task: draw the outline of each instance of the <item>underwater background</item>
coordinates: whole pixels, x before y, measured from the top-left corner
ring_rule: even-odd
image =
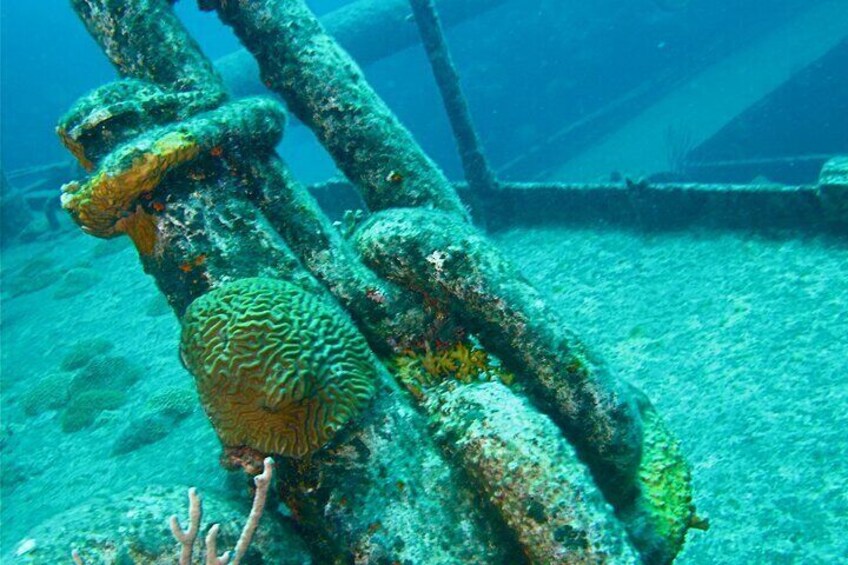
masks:
[[[775,221],[755,204],[726,221],[663,208],[651,219],[622,217],[601,201],[569,212],[567,200],[527,188],[521,202],[490,225],[490,237],[584,342],[623,377],[646,393],[679,440],[691,466],[697,514],[709,518],[710,530],[690,532],[678,563],[848,563],[848,382],[848,241],[845,223],[809,220],[809,211],[789,207]],[[4,563],[39,562],[37,550],[97,513],[105,531],[124,509],[119,502],[156,485],[162,495],[142,500],[167,537],[168,515],[184,515],[184,489],[191,484],[219,504],[234,530],[250,508],[243,481],[219,466],[220,443],[198,401],[193,379],[178,359],[180,323],[141,264],[129,238],[99,240],[84,234],[59,207],[59,185],[82,175],[56,137],[56,123],[77,98],[118,76],[65,1],[1,1],[0,6],[0,152],[3,176],[0,330],[0,555]],[[651,0],[506,0],[445,30],[474,122],[489,162],[501,182],[598,183],[633,181],[815,186],[823,164],[848,152],[848,0],[655,1]],[[431,68],[419,44],[396,51],[379,45],[399,31],[388,28],[371,38],[375,52],[389,51],[362,67],[368,80],[452,181],[464,175]],[[304,184],[342,178],[311,133],[292,118],[278,151]],[[241,48],[231,30],[187,0],[173,8],[209,57],[218,61]],[[313,0],[307,3],[320,16],[348,4],[342,0]],[[341,219],[345,204],[326,204],[331,219]],[[97,399],[94,407],[80,405],[79,395]]]

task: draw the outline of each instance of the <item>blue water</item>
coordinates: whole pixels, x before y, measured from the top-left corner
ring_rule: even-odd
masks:
[[[490,236],[588,344],[619,372],[646,392],[678,436],[692,466],[696,505],[713,523],[708,532],[690,532],[679,563],[848,563],[844,524],[848,516],[848,397],[844,377],[848,348],[848,256],[844,225],[757,221],[770,213],[754,208],[750,225],[707,221],[646,230],[603,212],[575,223],[568,213],[547,215],[543,227],[525,216]],[[46,534],[75,510],[101,497],[157,485],[178,488],[191,484],[246,506],[242,485],[218,466],[219,443],[194,395],[194,383],[177,356],[180,326],[126,238],[103,241],[84,235],[58,206],[59,185],[82,176],[55,135],[57,121],[81,95],[118,77],[67,2],[0,2],[0,156],[4,176],[0,324],[0,554],[11,563],[49,563],[38,555]],[[848,155],[848,29],[848,0],[653,1],[506,0],[499,6],[447,30],[447,38],[475,125],[491,167],[501,181],[607,182],[622,180],[815,186],[822,165],[833,156]],[[384,57],[363,69],[369,82],[451,180],[461,181],[464,170],[424,51],[416,46]],[[99,359],[108,361],[102,378],[130,375],[121,386],[127,397],[78,432],[64,422],[68,399],[54,394]],[[342,176],[307,128],[293,122],[278,150],[298,179],[309,185]],[[169,389],[187,406],[166,431],[128,454],[115,455],[114,444],[127,424],[150,410],[149,397]],[[173,9],[213,61],[241,48],[230,30],[186,0]],[[320,16],[349,3],[343,0],[312,0],[307,3]],[[274,511],[267,520],[289,520]]]

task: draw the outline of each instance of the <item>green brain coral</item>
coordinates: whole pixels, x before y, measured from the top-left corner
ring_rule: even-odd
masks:
[[[196,299],[187,310],[182,322],[181,353],[183,362],[195,377],[201,401],[225,447],[247,446],[260,451],[300,457],[318,449],[331,439],[335,432],[363,409],[373,394],[377,375],[376,365],[366,342],[343,312],[300,288],[280,280],[253,278],[226,284]]]

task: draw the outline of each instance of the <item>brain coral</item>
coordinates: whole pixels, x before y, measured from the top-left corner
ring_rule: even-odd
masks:
[[[253,278],[226,284],[198,298],[190,305],[183,319],[181,350],[183,362],[195,377],[202,403],[225,447],[246,446],[265,452],[301,457],[323,446],[339,428],[360,412],[373,394],[377,375],[376,366],[367,344],[344,313],[298,287],[280,280]]]
[[[61,369],[65,371],[74,371],[86,367],[92,360],[110,352],[114,347],[114,343],[104,338],[93,338],[91,339],[83,339],[75,342],[73,346],[69,348],[60,365]]]
[[[76,432],[93,425],[101,412],[108,410],[116,410],[125,404],[127,399],[126,394],[118,390],[102,389],[84,391],[72,399],[61,418],[61,425],[64,432],[69,433]]]

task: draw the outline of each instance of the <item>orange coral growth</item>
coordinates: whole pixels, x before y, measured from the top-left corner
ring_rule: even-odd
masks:
[[[199,267],[205,263],[207,256],[202,253],[195,257],[193,260],[182,263],[179,267],[183,272],[188,273],[192,271],[195,267]]]
[[[489,368],[489,359],[487,353],[481,349],[468,347],[465,343],[459,341],[451,350],[449,354],[451,358],[457,366],[454,377],[463,382],[468,382],[479,375],[482,372]]]
[[[149,149],[133,159],[129,167],[113,172],[102,169],[83,185],[72,183],[66,185],[62,205],[73,214],[78,222],[90,233],[103,237],[109,237],[126,230],[121,228],[128,223],[120,221],[132,207],[135,201],[156,188],[170,169],[196,158],[200,151],[199,145],[189,136],[179,132],[172,132],[155,141]],[[137,146],[123,150],[128,155],[138,151]]]
[[[508,385],[514,381],[513,375],[504,369],[497,363],[481,348],[465,340],[433,347],[426,344],[422,354],[408,349],[394,358],[392,363],[399,379],[416,398],[424,397],[424,388],[434,385],[451,378],[467,384],[479,379],[486,380],[497,379]]]
[[[127,233],[134,243],[140,254],[145,255],[151,255],[154,251],[156,242],[158,238],[158,230],[156,224],[155,218],[144,212],[139,205],[134,213],[120,220],[116,225],[116,230]]]
[[[85,150],[82,144],[71,137],[64,128],[57,128],[57,133],[62,143],[76,159],[81,166],[88,172],[92,171],[94,168],[94,163],[89,160],[85,155]]]

